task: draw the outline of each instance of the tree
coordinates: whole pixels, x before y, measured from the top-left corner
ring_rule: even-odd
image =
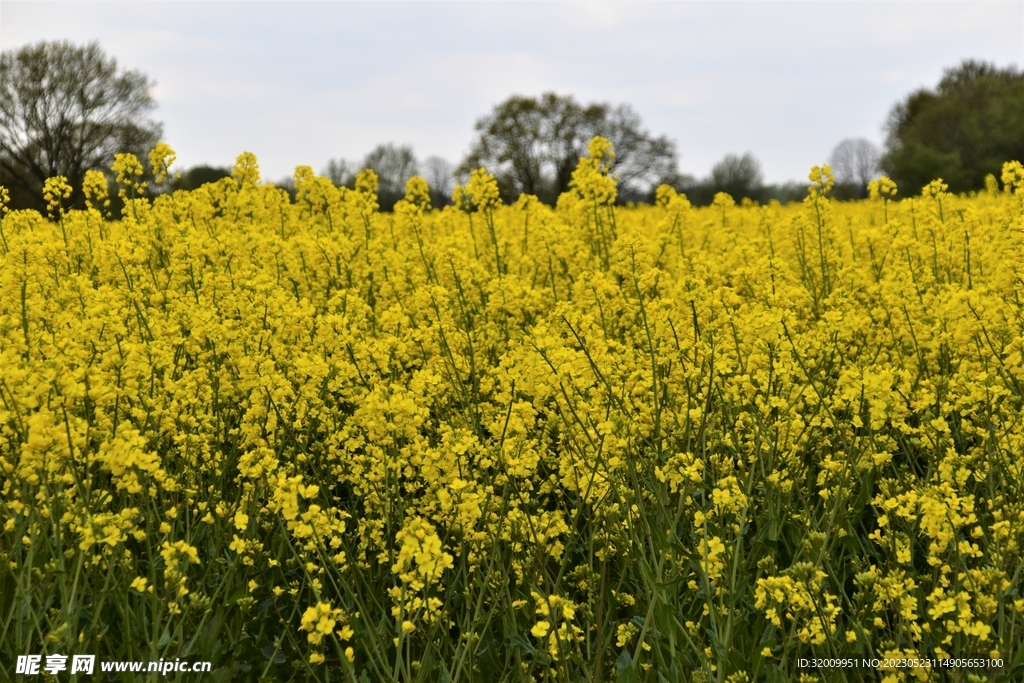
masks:
[[[713,166],[709,177],[705,182],[708,194],[713,195],[719,192],[725,192],[732,196],[737,201],[743,198],[747,198],[760,200],[763,183],[763,175],[760,162],[752,153],[748,152],[741,156],[734,154],[727,154],[723,159]]]
[[[180,178],[173,179],[171,183],[171,188],[175,190],[179,189],[190,190],[196,189],[207,183],[215,182],[225,177],[230,177],[232,173],[232,169],[228,167],[214,167],[207,165],[197,165],[181,173]]]
[[[449,161],[437,156],[431,156],[425,160],[423,166],[424,178],[430,187],[431,201],[434,207],[440,208],[450,203],[455,184],[455,169]]]
[[[404,197],[406,181],[418,173],[418,164],[412,147],[408,145],[398,146],[392,143],[377,145],[364,159],[362,167],[374,170],[378,177],[378,202],[382,210],[391,210],[396,202]]]
[[[568,188],[572,173],[594,135],[600,135],[612,141],[616,153],[614,169],[619,179],[619,195],[622,201],[644,199],[665,178],[674,175],[676,163],[675,144],[666,137],[653,137],[643,126],[639,115],[627,105],[614,106],[604,103],[580,104],[572,97],[549,92],[538,97],[512,96],[495,107],[491,113],[478,120],[475,127],[477,134],[469,153],[457,169],[462,174],[481,166],[487,167],[497,177],[504,199],[509,202],[522,193],[533,194],[551,204]]]
[[[357,165],[343,158],[329,160],[322,174],[333,182],[335,186],[353,188],[356,175],[359,169]]]
[[[752,153],[748,152],[742,155],[728,154],[713,166],[709,176],[699,179],[687,174],[675,174],[668,176],[664,182],[686,195],[690,202],[697,206],[710,205],[719,191],[727,193],[737,200],[748,198],[763,202],[772,198],[787,199],[791,193],[790,188],[783,186],[765,186],[760,162]]]
[[[653,197],[653,190],[667,178],[674,178],[677,174],[677,155],[675,143],[666,136],[654,137],[643,127],[641,117],[628,105],[620,105],[610,111],[600,130],[596,133],[610,140],[616,153],[614,167],[619,183],[619,196],[622,201],[635,201],[648,200]]]
[[[967,60],[956,67],[947,69],[935,90],[919,89],[893,107],[886,124],[887,140],[881,168],[911,195],[933,179],[940,177],[948,184],[951,191],[958,192],[982,189],[986,173],[999,174],[1003,161],[1024,160],[1024,74],[1013,66],[1001,69],[989,63]]]
[[[834,149],[829,157],[829,162],[835,177],[837,185],[846,185],[852,188],[856,196],[866,196],[868,182],[874,178],[878,171],[881,154],[876,145],[864,138],[842,140]]]
[[[82,205],[82,183],[86,171],[98,168],[109,169],[115,153],[133,152],[142,160],[159,139],[162,127],[148,117],[157,104],[149,92],[154,84],[142,72],[119,70],[116,59],[106,56],[95,41],[83,47],[64,41],[36,43],[0,54],[0,183],[11,190],[12,206],[45,209],[42,193],[43,182],[50,177],[65,175],[73,189],[71,204]]]

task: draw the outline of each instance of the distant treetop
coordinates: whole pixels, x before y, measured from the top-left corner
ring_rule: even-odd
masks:
[[[624,202],[646,198],[664,178],[674,175],[676,170],[675,143],[665,136],[654,137],[643,126],[640,116],[628,105],[613,106],[606,103],[581,104],[572,97],[549,92],[537,98],[517,95],[509,97],[476,123],[476,136],[469,153],[458,168],[459,174],[466,174],[479,167],[485,167],[497,177],[505,201],[512,201],[521,193],[532,194],[551,204],[568,188],[572,173],[593,137],[600,136],[611,140],[616,154],[614,172],[618,177],[620,197]]]
[[[982,189],[986,174],[999,174],[1003,161],[1024,160],[1024,74],[1016,67],[999,68],[992,64],[967,59],[956,67],[947,69],[934,90],[919,89],[894,106],[886,123],[887,141],[881,167],[902,187],[913,193],[939,176],[947,183],[951,191],[958,192]]]

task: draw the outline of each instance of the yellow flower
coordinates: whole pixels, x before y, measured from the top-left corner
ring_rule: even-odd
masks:
[[[639,631],[638,627],[631,621],[619,625],[616,629],[616,645],[621,648],[626,646],[630,642],[634,635]]]
[[[311,643],[318,644],[324,636],[330,634],[333,630],[340,614],[339,610],[332,609],[329,603],[320,602],[315,606],[309,607],[301,617],[300,630],[310,631],[306,639]]]
[[[392,567],[392,571],[400,576],[403,582],[419,585],[436,583],[444,571],[453,566],[453,557],[445,551],[433,525],[421,518],[415,517],[397,535],[396,539],[400,545],[397,561]]]
[[[47,202],[48,211],[55,216],[63,216],[64,212],[63,201],[71,197],[72,189],[65,177],[61,176],[49,178],[45,181],[43,190],[44,198]]]
[[[821,166],[813,166],[807,178],[813,183],[810,189],[812,195],[823,195],[827,193],[833,188],[835,179],[832,173],[831,168],[827,163]]]
[[[482,167],[471,172],[469,180],[465,187],[457,187],[455,196],[457,197],[456,205],[462,202],[466,210],[486,211],[493,210],[501,204],[499,188],[495,177]]]
[[[870,198],[890,198],[896,195],[897,191],[897,187],[894,181],[884,175],[877,179],[869,182],[868,187]]]
[[[155,182],[160,183],[166,180],[169,172],[168,169],[174,162],[176,158],[175,152],[166,143],[160,142],[149,152],[150,167],[154,175]]]
[[[11,211],[9,192],[0,189],[0,549],[12,582],[30,587],[57,615],[70,608],[60,590],[61,552],[87,577],[73,597],[98,605],[97,591],[157,597],[169,615],[215,614],[231,601],[243,614],[231,637],[255,637],[281,615],[297,614],[316,664],[330,646],[348,676],[357,644],[375,658],[365,627],[389,619],[409,649],[408,676],[426,676],[429,634],[445,636],[469,596],[500,592],[561,676],[576,679],[598,611],[614,648],[654,652],[674,634],[636,625],[652,605],[628,574],[654,567],[657,581],[680,586],[677,643],[689,640],[716,670],[707,630],[747,603],[782,637],[761,643],[736,630],[733,647],[770,657],[772,650],[898,653],[919,645],[940,654],[1015,646],[1006,626],[1024,607],[1014,592],[1024,514],[1013,484],[1023,476],[1024,424],[1018,417],[1024,370],[1019,277],[1024,255],[1024,166],[1011,161],[976,193],[960,194],[939,180],[901,201],[890,178],[870,183],[871,200],[832,200],[832,170],[813,168],[808,200],[760,205],[721,192],[696,206],[667,184],[654,191],[655,206],[621,206],[615,172],[636,169],[603,138],[594,138],[554,206],[527,195],[505,207],[503,181],[479,168],[455,193],[454,207],[431,210],[432,187],[413,176],[394,212],[379,211],[378,191],[396,195],[369,169],[339,188],[307,166],[296,167],[294,189],[262,183],[256,157],[243,153],[231,174],[196,190],[147,194],[140,160],[119,154],[112,174],[93,169],[83,180],[86,211],[71,207],[68,183],[53,178],[43,187],[49,212]],[[166,186],[174,151],[158,144],[146,168]],[[110,217],[109,178],[120,182],[119,219]],[[345,585],[369,586],[357,608]],[[272,592],[273,610],[260,608],[259,591]]]
[[[1024,165],[1018,160],[1004,162],[1001,172],[1001,179],[1004,185],[1004,191],[1011,191],[1015,194],[1024,194]]]
[[[115,173],[116,183],[123,185],[133,199],[145,192],[147,184],[141,180],[144,174],[143,166],[135,155],[130,153],[116,154],[112,169]],[[128,194],[122,195],[127,198]]]
[[[233,539],[229,546],[229,550],[240,554],[244,552],[246,548],[244,540],[240,539],[237,535],[233,535]]]
[[[254,186],[260,182],[260,176],[258,162],[255,155],[249,152],[244,152],[237,157],[232,172],[232,176],[239,186]]]
[[[611,168],[615,153],[609,140],[596,135],[590,142],[588,146],[589,157],[581,159],[570,180],[570,186],[575,192],[579,199],[586,203],[601,206],[613,205],[618,195],[615,178],[611,174]]]

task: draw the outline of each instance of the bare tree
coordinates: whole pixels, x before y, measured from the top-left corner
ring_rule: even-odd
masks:
[[[859,192],[864,194],[869,181],[873,179],[878,172],[881,153],[877,146],[865,138],[856,138],[842,140],[833,150],[830,156],[829,162],[838,183],[857,186]]]
[[[454,166],[446,160],[438,156],[431,156],[424,161],[423,168],[424,176],[430,188],[432,204],[439,209],[450,202],[456,179]]]
[[[357,164],[343,158],[329,160],[321,174],[332,181],[336,187],[354,187],[355,176],[359,168]]]
[[[374,170],[378,177],[378,203],[383,210],[391,210],[396,202],[404,196],[406,183],[410,178],[418,173],[418,164],[412,147],[408,145],[396,145],[392,143],[378,145],[364,158],[363,167]]]
[[[108,169],[116,152],[133,152],[142,159],[159,139],[161,126],[147,117],[157,104],[149,93],[154,83],[142,72],[119,70],[116,60],[105,55],[96,42],[83,47],[63,41],[37,43],[0,54],[0,183],[8,186],[23,205],[46,208],[40,192],[45,179],[59,175],[65,176],[73,188],[72,203],[81,204],[81,187],[86,171],[97,168]]]

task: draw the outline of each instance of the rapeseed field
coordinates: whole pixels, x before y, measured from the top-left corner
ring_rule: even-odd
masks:
[[[1024,361],[1024,166],[1012,162],[977,195],[951,196],[940,179],[922,188],[899,188],[882,177],[863,201],[834,202],[829,167],[813,168],[805,202],[762,206],[721,195],[702,209],[665,186],[653,206],[618,206],[610,145],[596,137],[555,208],[527,196],[502,206],[495,179],[481,168],[454,195],[454,206],[432,210],[426,181],[413,177],[393,214],[378,211],[374,172],[361,172],[354,189],[338,188],[306,166],[295,170],[296,197],[261,181],[255,157],[240,155],[231,177],[195,190],[147,194],[138,158],[119,155],[114,169],[125,210],[112,221],[105,176],[92,171],[85,182],[88,210],[67,210],[71,189],[60,177],[46,184],[49,215],[0,209],[0,657],[7,673],[20,653],[86,653],[127,660],[209,659],[214,673],[180,680],[408,682],[521,681],[859,681],[1020,680],[1024,675]],[[1003,667],[964,671],[888,666],[887,661],[968,656],[1001,659]],[[812,658],[878,658],[877,667],[823,671],[798,665]],[[160,144],[149,159],[162,187],[175,154]]]

